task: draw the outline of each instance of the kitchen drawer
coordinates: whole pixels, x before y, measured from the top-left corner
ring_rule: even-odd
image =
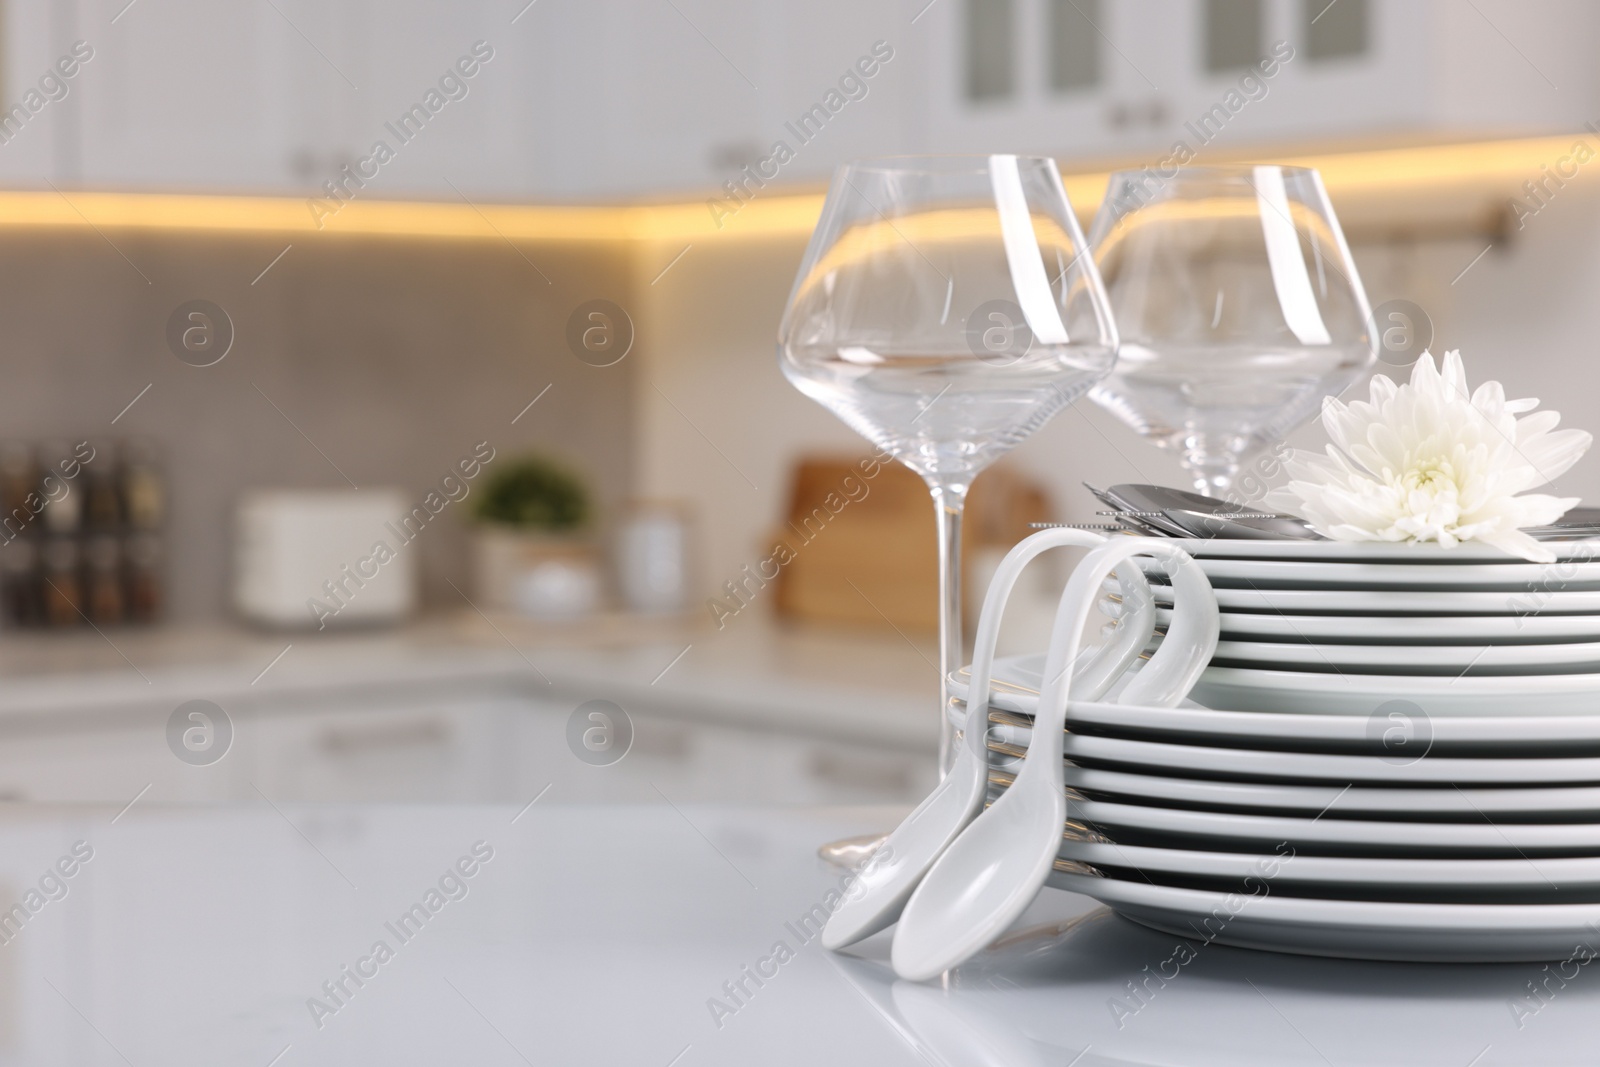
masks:
[[[88,802],[124,805],[150,786],[144,798],[168,801],[217,801],[226,799],[231,791],[230,768],[189,766],[179,761],[165,745],[164,723],[150,723],[145,729],[82,729],[44,735],[0,736],[0,802]]]
[[[260,708],[241,735],[240,764],[249,766],[252,784],[276,802],[503,802],[511,800],[509,754],[500,742],[508,729],[505,720],[513,707],[498,699],[449,702],[351,701]]]

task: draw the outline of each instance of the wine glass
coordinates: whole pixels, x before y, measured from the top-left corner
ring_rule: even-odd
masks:
[[[949,673],[960,666],[963,649],[959,595],[961,515],[974,475],[1020,442],[1112,368],[1118,342],[1103,290],[1053,159],[995,155],[867,159],[839,167],[793,287],[778,335],[778,355],[783,372],[797,388],[923,477],[931,492],[938,520],[940,660],[940,770],[947,770],[954,732],[945,714]]]
[[[1200,493],[1226,498],[1244,458],[1280,439],[1319,410],[1323,397],[1340,393],[1370,366],[1377,350],[1370,309],[1344,236],[1315,169],[1246,165],[1229,167],[1186,167],[1169,177],[1152,168],[1114,173],[1091,230],[1091,244],[1122,338],[1115,371],[1091,390],[1093,399],[1160,447],[1175,450]]]

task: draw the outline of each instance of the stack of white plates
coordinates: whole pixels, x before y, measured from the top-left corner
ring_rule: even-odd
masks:
[[[1198,559],[1215,589],[1221,613],[1221,641],[1192,698],[1210,707],[1252,711],[1371,714],[1390,701],[1406,701],[1427,715],[1515,715],[1600,714],[1600,541],[1555,542],[1556,563],[1528,563],[1482,546],[1351,544],[1330,542],[1190,540],[1177,541]],[[1161,600],[1164,576],[1153,562],[1146,567]]]
[[[1194,940],[1312,954],[1407,960],[1544,960],[1569,958],[1575,946],[1600,940],[1600,703],[1595,678],[1551,695],[1549,682],[1583,675],[1463,676],[1464,697],[1454,697],[1449,675],[1363,673],[1367,705],[1347,697],[1337,672],[1239,667],[1226,671],[1289,675],[1276,686],[1256,685],[1249,709],[1149,708],[1086,702],[1069,705],[1065,743],[1068,817],[1053,885],[1094,896],[1136,921]],[[990,704],[991,784],[1003,790],[1028,741],[1043,655],[999,661]],[[1238,632],[1231,620],[1251,613],[1225,607],[1224,639]],[[1441,616],[1415,615],[1417,629],[1437,633]],[[1414,704],[1392,705],[1400,688],[1415,682],[1432,688],[1406,690]],[[1321,632],[1317,642],[1327,648],[1385,648],[1330,640]],[[1419,660],[1450,643],[1417,644]],[[1479,682],[1520,686],[1498,694]],[[1351,619],[1328,611],[1313,619]],[[1455,567],[1441,563],[1442,581]]]

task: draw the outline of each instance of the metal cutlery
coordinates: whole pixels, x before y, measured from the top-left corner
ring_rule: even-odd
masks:
[[[1121,484],[1102,489],[1084,482],[1085,487],[1110,509],[1096,514],[1117,520],[1116,525],[1104,523],[1033,523],[1032,528],[1059,527],[1105,531],[1123,530],[1144,535],[1209,539],[1264,540],[1327,540],[1299,516],[1257,510],[1231,502],[1176,488],[1141,484]],[[1526,528],[1523,532],[1540,541],[1570,541],[1600,538],[1600,507],[1575,507],[1563,516],[1563,521],[1543,526]]]

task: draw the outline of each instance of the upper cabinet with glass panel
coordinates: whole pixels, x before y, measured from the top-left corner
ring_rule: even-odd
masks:
[[[1522,135],[1576,130],[1600,112],[1585,44],[1600,35],[1600,6],[1584,0],[1210,0],[940,0],[922,13],[916,27],[926,32],[923,68],[927,151],[1036,151],[1075,161],[1217,157],[1255,151]]]

